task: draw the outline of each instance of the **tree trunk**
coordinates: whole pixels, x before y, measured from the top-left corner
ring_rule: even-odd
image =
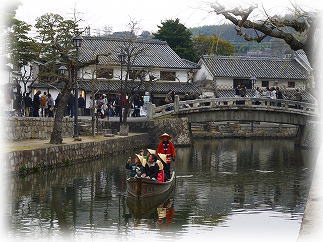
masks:
[[[58,104],[55,116],[54,123],[53,131],[52,131],[50,140],[50,144],[62,144],[63,139],[62,136],[62,123],[64,116],[65,111],[67,104],[68,98],[70,94],[71,90],[66,84],[63,89],[61,98]]]

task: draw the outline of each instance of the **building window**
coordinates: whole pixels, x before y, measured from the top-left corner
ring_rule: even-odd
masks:
[[[252,89],[252,83],[250,79],[233,79],[233,88],[236,88],[238,85],[243,86],[247,89]]]
[[[288,88],[295,88],[295,82],[291,81],[292,82],[288,82]]]
[[[109,69],[103,68],[102,69],[98,69],[97,74],[97,78],[113,79],[113,69]]]
[[[139,75],[139,70],[130,70],[129,73],[129,77],[128,75],[129,79],[134,80],[139,78],[138,73]]]
[[[162,71],[160,73],[160,80],[173,81],[175,81],[176,77],[176,72],[172,72]]]
[[[269,87],[269,81],[262,81],[262,87]]]

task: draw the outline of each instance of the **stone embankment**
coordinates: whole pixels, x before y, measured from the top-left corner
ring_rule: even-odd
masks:
[[[149,134],[150,142],[153,144],[157,144],[159,141],[159,136],[165,132],[172,135],[172,139],[173,143],[177,146],[188,146],[192,144],[192,136],[190,130],[190,126],[188,122],[187,118],[176,118],[169,117],[165,118],[161,118],[149,121],[145,120],[136,122],[128,122],[129,128],[129,132],[147,133]],[[100,120],[98,125],[101,130],[106,129],[119,130],[119,121],[110,121]]]
[[[296,138],[298,131],[298,127],[293,125],[276,124],[266,123],[250,123],[228,122],[209,122],[205,124],[191,124],[192,133],[194,138],[239,138],[252,137],[261,138],[265,137],[270,138]]]
[[[31,139],[49,139],[54,125],[54,118],[40,118],[42,117],[37,118],[29,117],[31,118],[15,117],[10,117],[3,121],[4,128],[3,130],[7,131],[7,135],[6,139],[10,142],[15,141]],[[73,133],[73,119],[69,118],[64,118],[62,124],[62,133],[63,137],[71,137]]]
[[[64,140],[65,144],[57,145],[48,144],[48,141],[33,141],[17,142],[7,146],[7,169],[13,173],[26,173],[39,170],[62,166],[72,163],[92,159],[98,158],[105,155],[115,154],[136,148],[147,147],[150,145],[149,136],[148,134],[131,134],[126,137],[114,136],[116,137],[83,137],[83,140],[79,142],[75,142],[70,138]]]

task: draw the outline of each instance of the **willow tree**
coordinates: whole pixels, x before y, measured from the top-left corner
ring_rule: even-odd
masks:
[[[277,15],[270,15],[263,6],[262,11],[262,19],[259,14],[254,17],[251,15],[258,9],[258,5],[253,5],[243,8],[242,7],[229,9],[217,2],[217,3],[211,5],[211,7],[216,14],[223,16],[234,24],[238,35],[242,36],[245,40],[261,42],[263,40],[268,36],[284,40],[290,47],[293,51],[304,50],[311,64],[314,64],[314,59],[313,52],[316,48],[315,46],[318,42],[316,39],[317,21],[316,19],[318,15],[316,12],[309,12],[304,10],[298,6],[292,5],[292,10],[281,16]],[[245,32],[245,29],[254,29],[254,35],[250,35]]]

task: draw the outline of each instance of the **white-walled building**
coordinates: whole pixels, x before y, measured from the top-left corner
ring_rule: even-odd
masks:
[[[211,55],[202,57],[199,62],[200,67],[195,75],[194,82],[212,81],[215,83],[217,90],[233,89],[239,84],[245,85],[247,89],[250,89],[258,87],[262,88],[271,87],[279,87],[285,90],[297,88],[303,90],[309,86],[312,70],[307,61],[307,63],[295,52],[295,56],[288,58],[266,57],[242,56],[219,56]],[[255,80],[253,84],[252,78]]]
[[[168,45],[167,42],[154,39],[142,39],[138,38],[131,42],[132,48],[136,50],[142,50],[135,58],[131,66],[132,73],[143,70],[148,71],[150,75],[146,75],[144,84],[137,91],[141,93],[150,92],[154,98],[161,99],[170,91],[175,91],[175,93],[180,95],[189,94],[200,94],[199,89],[189,82],[192,78],[193,74],[198,68],[197,64],[180,58]],[[120,83],[121,76],[125,80],[126,70],[125,65],[123,65],[123,71],[121,74],[121,64],[118,58],[118,54],[130,43],[126,40],[122,38],[108,37],[94,37],[84,36],[82,44],[79,50],[79,62],[84,63],[98,59],[97,64],[92,65],[82,68],[78,73],[78,83],[79,91],[86,99],[87,106],[92,95],[92,91],[111,94],[119,93],[121,88]],[[57,90],[41,81],[32,85],[34,90],[49,91],[55,99]],[[153,76],[155,81],[149,83],[149,76]],[[55,84],[59,91],[61,86]]]

